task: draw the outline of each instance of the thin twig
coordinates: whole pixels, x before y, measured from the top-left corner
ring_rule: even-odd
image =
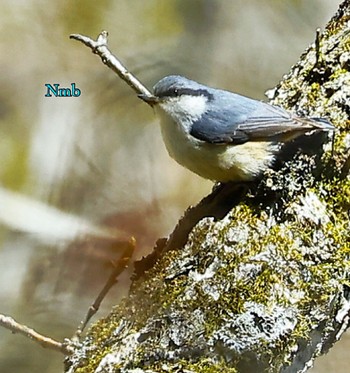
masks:
[[[18,333],[23,335],[30,339],[39,344],[43,347],[58,351],[66,355],[72,354],[74,350],[70,345],[56,341],[50,338],[38,333],[34,330],[24,325],[17,322],[11,317],[0,314],[0,325],[10,330],[14,333]]]
[[[348,177],[350,173],[350,151],[347,157],[347,158],[342,167],[341,174],[341,178],[344,179]]]
[[[107,46],[108,31],[102,31],[97,38],[97,40],[95,41],[89,37],[78,34],[71,34],[70,38],[81,42],[85,45],[89,47],[95,54],[99,55],[102,60],[102,62],[110,68],[134,90],[137,94],[141,94],[146,96],[153,97],[152,93],[131,73],[127,69],[120,61],[117,57],[113,55]]]
[[[316,61],[315,66],[317,66],[319,62],[320,52],[320,45],[321,33],[321,29],[319,28],[317,28],[316,31],[315,47],[316,55]]]
[[[135,239],[131,238],[127,244],[121,256],[117,262],[113,263],[114,269],[108,279],[106,283],[98,295],[96,299],[93,304],[89,308],[87,314],[84,321],[82,321],[80,325],[72,339],[73,340],[79,339],[86,326],[90,320],[96,313],[98,311],[103,300],[108,293],[111,288],[118,282],[118,278],[121,273],[126,269],[130,260],[135,249]]]

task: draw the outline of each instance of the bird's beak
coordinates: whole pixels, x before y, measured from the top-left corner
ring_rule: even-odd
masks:
[[[158,97],[151,95],[143,94],[139,94],[138,97],[144,101],[152,107],[156,105],[159,101]]]

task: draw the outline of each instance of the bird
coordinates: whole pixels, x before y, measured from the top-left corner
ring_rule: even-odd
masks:
[[[241,182],[252,181],[261,177],[265,171],[273,166],[279,155],[284,144],[289,143],[301,135],[312,133],[316,131],[333,131],[334,127],[327,119],[298,116],[279,107],[225,90],[210,87],[179,75],[172,75],[162,78],[153,88],[153,94],[140,94],[139,97],[154,108],[159,116],[162,136],[167,150],[170,156],[181,165],[202,177],[217,182],[229,182],[234,181]]]

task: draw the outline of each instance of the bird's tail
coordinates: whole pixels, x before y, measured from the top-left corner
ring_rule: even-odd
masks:
[[[312,120],[314,125],[316,129],[318,128],[321,130],[335,131],[335,128],[332,123],[328,120],[324,118],[321,118],[311,117],[310,120]]]

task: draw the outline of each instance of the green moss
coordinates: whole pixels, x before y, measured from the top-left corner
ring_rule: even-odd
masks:
[[[333,209],[327,212],[332,220],[317,227],[313,224],[305,221],[292,220],[266,229],[267,214],[263,211],[258,214],[249,206],[242,204],[233,209],[227,222],[220,228],[210,220],[204,221],[196,227],[189,240],[190,252],[180,250],[167,253],[144,277],[134,284],[135,293],[114,310],[108,317],[97,322],[88,333],[94,347],[86,353],[87,366],[81,372],[92,372],[103,357],[111,350],[110,337],[118,326],[121,319],[126,317],[122,310],[132,307],[135,313],[127,318],[133,322],[135,331],[140,329],[149,317],[155,317],[181,298],[186,290],[189,273],[173,266],[182,255],[193,256],[197,273],[204,273],[217,257],[223,264],[217,271],[213,283],[226,285],[227,289],[217,301],[198,284],[193,287],[193,297],[180,306],[190,314],[196,309],[200,309],[205,319],[205,335],[208,339],[221,325],[228,314],[237,315],[244,313],[246,302],[254,302],[269,307],[271,300],[287,307],[298,307],[299,311],[296,327],[292,330],[288,338],[279,340],[273,348],[262,340],[259,347],[261,353],[276,364],[284,364],[278,358],[278,353],[291,349],[303,339],[307,340],[310,329],[320,321],[310,317],[310,311],[316,307],[325,313],[340,285],[349,283],[342,274],[350,271],[350,253],[349,222],[347,216],[350,204],[350,180],[335,179],[330,181],[323,181],[311,191]],[[180,365],[185,369],[196,372],[207,372],[236,371],[225,364],[214,364],[205,358],[196,362],[184,361]],[[246,237],[232,237],[237,240],[233,248],[230,242],[230,230],[246,226]],[[256,265],[255,275],[244,276],[244,265]],[[266,252],[275,252],[275,261],[265,261],[261,255]],[[204,249],[203,244],[213,245],[215,241],[214,253]],[[138,348],[138,356],[143,356],[146,352],[142,343]],[[323,253],[318,257],[312,248],[316,244]],[[142,361],[136,357],[133,362],[133,367],[142,366]],[[282,291],[276,296],[275,291],[279,288],[288,288],[288,292]],[[172,265],[174,272],[169,277],[169,269]],[[168,372],[178,371],[179,364]],[[300,265],[309,261],[309,265]],[[218,310],[226,311],[218,314]]]
[[[349,224],[348,218],[348,214],[350,207],[350,179],[348,178],[341,179],[337,178],[333,178],[335,179],[322,183],[321,188],[326,192],[325,197],[326,204],[331,206],[334,213],[332,218],[337,220],[337,228],[340,224],[341,227],[344,223]],[[332,230],[335,236],[336,242],[339,237],[336,230]]]
[[[344,68],[339,68],[335,70],[329,78],[329,81],[333,81],[339,79],[343,74],[348,73],[348,72],[349,71]]]
[[[175,364],[158,364],[152,365],[148,367],[149,370],[157,372],[180,373],[185,371],[189,373],[195,373],[199,372],[204,373],[238,373],[237,369],[227,367],[227,363],[223,361],[219,363],[214,363],[211,359],[203,358],[200,362],[196,362],[192,363],[185,360],[180,360]]]
[[[348,153],[344,133],[336,133],[334,155],[330,151],[323,157],[327,170],[314,176],[316,157],[299,156],[284,165],[281,170],[270,175],[269,186],[266,180],[261,183],[260,190],[255,191],[231,211],[221,222],[207,217],[194,228],[184,249],[165,253],[155,265],[141,278],[133,283],[129,298],[116,307],[108,317],[97,322],[90,330],[81,351],[83,368],[78,368],[77,372],[93,372],[103,357],[123,342],[123,335],[114,335],[122,319],[128,326],[127,335],[138,332],[146,325],[158,322],[155,335],[159,329],[167,328],[168,316],[171,312],[178,312],[192,326],[198,324],[201,335],[207,342],[234,317],[244,315],[250,302],[262,307],[268,316],[275,306],[295,311],[296,323],[289,331],[275,339],[268,340],[261,337],[257,343],[248,347],[248,352],[255,353],[271,371],[277,371],[292,358],[295,351],[306,347],[313,329],[319,328],[320,324],[331,322],[330,306],[336,302],[344,284],[350,285],[350,224],[349,220],[350,200],[350,179],[342,177],[342,168]],[[349,50],[350,38],[346,37],[341,43],[326,40],[330,33],[337,29],[340,24],[331,22],[322,41],[317,65],[314,56],[314,49],[310,48],[275,91],[274,103],[288,108],[307,113],[323,110],[325,116],[330,115],[335,125],[345,130],[350,128],[346,108],[331,101],[335,93],[342,89],[341,80],[348,71],[348,62],[340,67],[339,58],[344,52]],[[237,366],[244,358],[234,351],[228,360],[217,361],[221,355],[211,350],[198,354],[197,358],[179,359],[176,364],[153,354],[157,347],[164,354],[174,346],[160,347],[156,338],[138,344],[133,351],[132,361],[126,359],[125,365],[135,368],[144,367],[146,360],[148,369],[161,372],[165,363],[168,372],[236,372]],[[247,335],[240,335],[238,330],[235,338],[246,342]],[[193,348],[190,337],[186,342],[186,347]],[[312,206],[313,201],[321,206],[319,210]],[[207,357],[215,354],[216,362]],[[328,330],[320,329],[319,333],[325,334]],[[198,311],[199,318],[192,317]]]

